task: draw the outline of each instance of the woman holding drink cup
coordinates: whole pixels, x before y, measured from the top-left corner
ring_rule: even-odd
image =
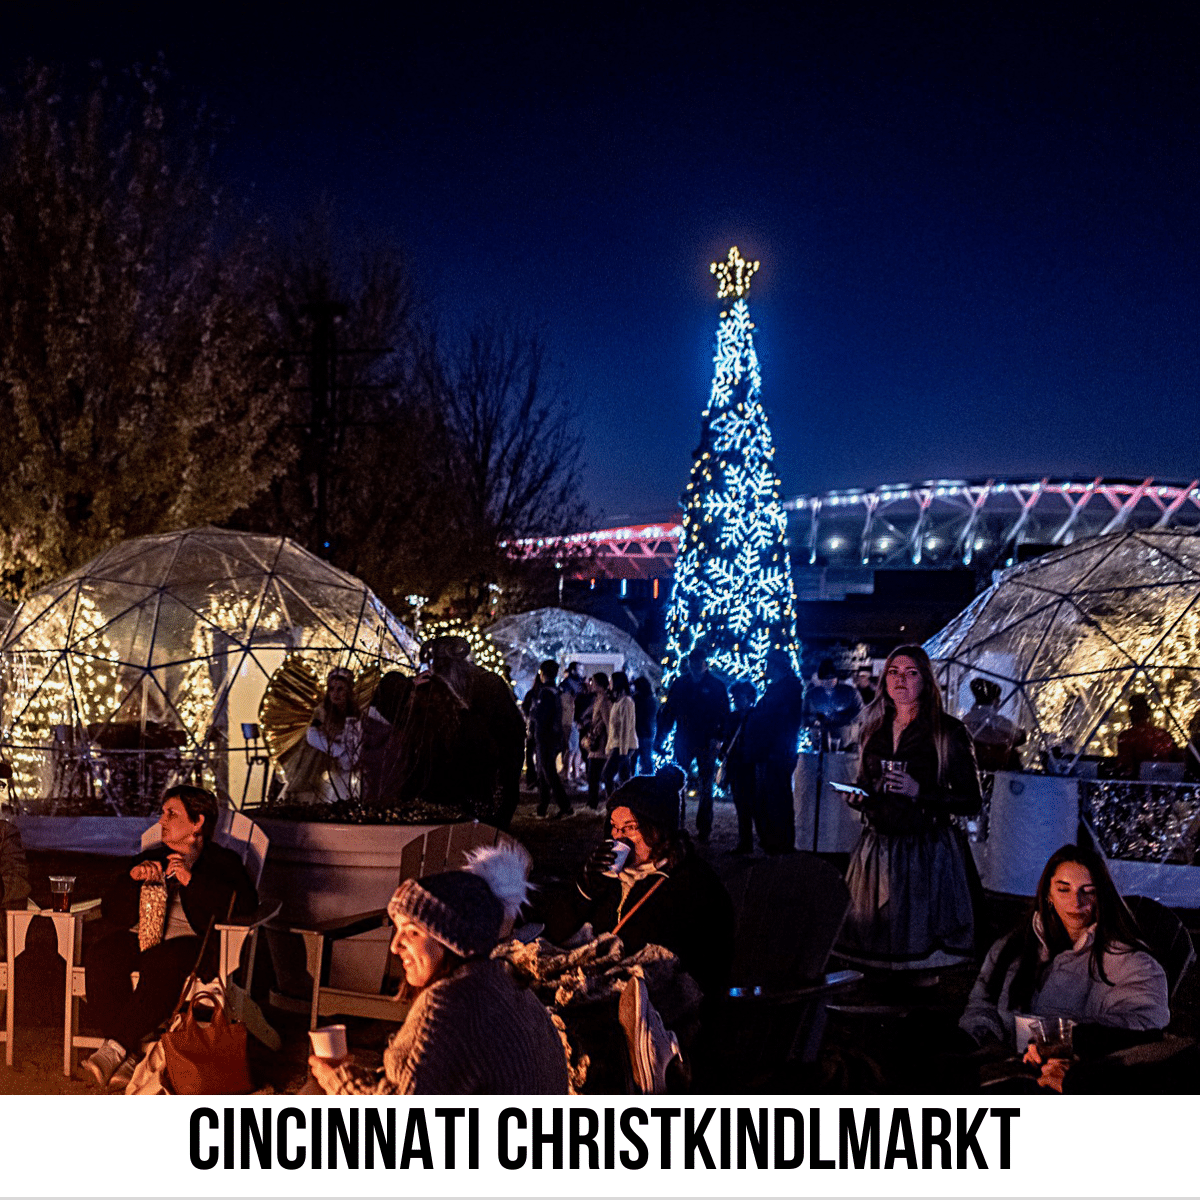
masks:
[[[403,881],[387,908],[396,928],[391,950],[401,959],[407,984],[418,993],[404,1022],[384,1052],[382,1072],[364,1070],[347,1057],[343,1030],[336,1026],[315,1032],[309,1064],[316,1087],[329,1094],[566,1094],[569,1079],[563,1045],[548,1012],[532,992],[519,986],[505,962],[489,957],[505,930],[509,930],[526,892],[529,859],[522,849],[497,848],[484,864],[477,858],[468,868]]]
[[[172,1010],[200,952],[204,933],[211,922],[251,917],[257,905],[257,892],[237,853],[212,841],[219,805],[213,792],[182,784],[165,791],[159,819],[162,841],[142,851],[103,899],[101,913],[110,932],[85,948],[88,1011],[105,1036],[105,1041],[82,1065],[83,1076],[102,1086],[123,1090],[141,1056],[140,1044]],[[199,971],[203,979],[215,974],[219,942],[211,938]],[[130,975],[139,972],[138,988],[133,988]]]
[[[1141,940],[1134,918],[1115,887],[1102,858],[1088,847],[1066,845],[1052,855],[1041,874],[1030,919],[991,947],[959,1025],[979,1046],[1007,1046],[1024,1055],[1024,1061],[1040,1069],[1039,1084],[1060,1091],[1072,1057],[1072,1031],[1076,1023],[1139,1031],[1165,1029],[1170,1017],[1166,973]]]
[[[847,878],[852,900],[836,953],[863,965],[892,970],[928,970],[970,961],[974,948],[974,870],[966,840],[951,818],[978,812],[982,802],[972,742],[963,724],[945,712],[929,658],[921,647],[910,645],[895,649],[885,663],[880,692],[861,718],[859,786],[866,793],[859,805],[867,824],[851,857]]]
[[[547,915],[547,937],[561,944],[574,944],[586,922],[589,937],[616,932],[628,955],[649,944],[662,945],[676,955],[706,996],[720,996],[728,985],[732,962],[734,921],[732,901],[717,875],[697,854],[681,824],[681,791],[686,777],[673,763],[652,776],[638,775],[615,790],[607,803],[611,838],[600,844],[587,861],[575,887],[558,896]]]

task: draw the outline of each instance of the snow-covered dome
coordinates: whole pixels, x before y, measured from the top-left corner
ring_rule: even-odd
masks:
[[[547,607],[501,619],[488,628],[488,632],[505,657],[514,688],[520,698],[527,692],[542,661],[553,658],[564,671],[571,661],[580,661],[585,676],[595,669],[606,671],[623,670],[631,680],[644,675],[655,688],[661,680],[661,669],[632,637],[613,625],[590,616],[560,608]]]
[[[416,641],[361,581],[331,566],[287,538],[205,528],[134,539],[117,545],[64,578],[40,590],[18,607],[0,643],[4,690],[0,716],[0,746],[15,768],[14,793],[24,808],[69,808],[91,800],[115,811],[145,811],[169,777],[193,776],[229,789],[237,802],[252,752],[246,748],[268,680],[290,653],[303,654],[321,679],[336,664],[358,670],[388,664],[410,669],[417,661]]]
[[[962,712],[971,705],[969,680],[978,674],[996,680],[1003,689],[1003,712],[1027,731],[1033,755],[1026,754],[1026,765],[1036,765],[1036,753],[1058,746],[1069,762],[1082,754],[1114,754],[1117,733],[1128,724],[1128,697],[1142,692],[1150,702],[1156,724],[1165,726],[1179,747],[1186,745],[1189,727],[1200,709],[1200,535],[1164,529],[1115,533],[1079,542],[1008,570],[949,625],[925,644],[946,691],[950,711]]]

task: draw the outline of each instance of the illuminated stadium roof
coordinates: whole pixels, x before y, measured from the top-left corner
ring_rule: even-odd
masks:
[[[921,568],[972,567],[981,572],[1009,565],[1028,553],[1071,544],[1079,539],[1135,529],[1200,528],[1200,479],[1189,483],[1103,478],[1047,479],[940,480],[829,492],[786,500],[793,561],[797,566]],[[670,573],[680,534],[679,524],[663,523],[588,531],[572,536],[570,543],[588,545],[596,555],[591,565],[574,574],[613,578],[650,578]],[[522,544],[533,549],[539,544],[532,539]]]
[[[1200,527],[1200,480],[1185,485],[1155,481],[1096,479],[987,480],[983,481],[941,480],[799,497],[788,502],[793,553],[800,561],[899,567],[975,565],[990,568],[1015,562],[1023,545],[1045,548],[1069,545],[1077,540],[1126,530]]]

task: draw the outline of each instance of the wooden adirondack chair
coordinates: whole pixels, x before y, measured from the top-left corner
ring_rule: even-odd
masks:
[[[54,919],[60,953],[67,965],[67,989],[64,1020],[64,1075],[71,1077],[75,1050],[98,1048],[104,1039],[78,1033],[78,1005],[86,996],[86,969],[80,964],[85,913],[54,914],[29,911],[9,911],[7,959],[1,981],[6,987],[12,976],[15,958],[24,949],[30,923],[41,914]],[[218,976],[225,993],[227,1011],[270,1048],[276,1050],[282,1045],[278,1034],[268,1023],[256,1003],[249,997],[249,976],[252,972],[259,928],[279,912],[279,904],[261,906],[250,924],[220,924],[214,927],[220,940]],[[221,810],[213,840],[238,853],[256,887],[260,881],[270,841],[262,829],[239,811]],[[15,1007],[13,992],[9,986],[6,1007],[6,1060],[11,1066]],[[249,939],[247,978],[242,988],[230,976],[237,969],[246,940]],[[157,822],[142,834],[141,846],[144,850],[162,839]]]
[[[750,861],[724,881],[734,903],[736,922],[733,985],[723,1006],[721,1059],[729,1083],[759,1087],[795,1064],[815,1062],[820,1052],[830,996],[859,982],[863,975],[854,969],[826,973],[829,958],[849,906],[849,892],[839,871],[813,853],[799,853]]]

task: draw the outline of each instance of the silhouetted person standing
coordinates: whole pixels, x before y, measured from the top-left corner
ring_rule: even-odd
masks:
[[[649,681],[641,676],[634,680],[632,686],[638,743],[636,755],[636,774],[647,775],[654,775],[653,753],[658,714],[658,704]]]
[[[804,686],[794,672],[790,658],[783,650],[772,650],[767,654],[765,674],[767,686],[763,696],[748,716],[745,732],[745,754],[755,765],[755,808],[760,840],[765,851],[771,854],[788,853],[795,849],[795,828],[792,780],[798,755],[799,730],[804,719]]]
[[[558,691],[555,685],[558,668],[555,660],[545,660],[539,667],[538,677],[540,685],[531,713],[536,751],[537,779],[539,795],[538,816],[546,816],[552,796],[562,816],[566,816],[573,810],[557,768],[557,757],[565,747],[562,729],[562,708]]]
[[[687,774],[694,760],[697,766],[700,787],[696,823],[699,840],[706,841],[710,835],[713,821],[713,788],[717,742],[724,734],[730,711],[729,698],[724,684],[708,671],[706,656],[701,650],[695,650],[688,656],[687,670],[673,681],[660,714],[656,744],[660,750],[671,728],[675,728],[673,759]]]
[[[732,684],[730,693],[733,704],[728,736],[723,747],[725,778],[737,813],[739,837],[733,854],[750,854],[753,850],[753,823],[756,816],[755,780],[756,766],[746,755],[745,727],[757,698],[757,693],[753,684],[743,679]],[[760,819],[759,838],[763,841],[765,831]]]

